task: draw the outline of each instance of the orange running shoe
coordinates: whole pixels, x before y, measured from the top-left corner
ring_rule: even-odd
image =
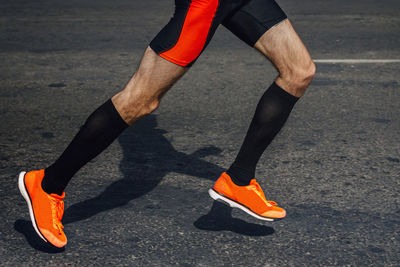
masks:
[[[34,228],[37,233],[44,241],[49,242],[53,245],[60,248],[65,246],[67,242],[67,239],[63,231],[63,226],[61,222],[64,210],[64,204],[63,200],[66,194],[63,192],[62,196],[55,194],[48,194],[42,190],[41,183],[44,176],[44,170],[42,170],[26,172],[21,172],[19,176],[18,185],[21,193],[28,205],[31,220]]]
[[[267,201],[265,196],[260,186],[255,179],[251,179],[250,185],[246,186],[238,186],[234,184],[229,175],[224,171],[211,189],[209,189],[209,195],[215,200],[223,202],[233,208],[239,208],[255,218],[267,221],[274,221],[282,219],[286,216],[286,211],[278,206],[276,202],[272,201]]]

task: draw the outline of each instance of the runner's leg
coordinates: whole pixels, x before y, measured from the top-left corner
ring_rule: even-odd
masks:
[[[75,137],[55,163],[44,170],[21,172],[18,179],[18,187],[28,206],[32,223],[37,234],[42,238],[57,247],[62,247],[66,245],[67,239],[63,231],[63,226],[61,222],[64,210],[63,200],[65,195],[63,191],[74,174],[89,161],[100,153],[119,136],[122,131],[139,119],[157,108],[162,97],[185,72],[185,68],[192,65],[207,45],[221,21],[228,12],[232,2],[228,0],[175,0],[175,14],[171,20],[154,39],[145,53],[138,70],[123,90],[110,99],[91,114]]]
[[[43,189],[48,193],[55,193],[61,195],[70,180],[76,172],[88,162],[99,154],[106,148],[129,126],[142,117],[154,111],[158,106],[161,98],[176,81],[185,73],[186,69],[182,67],[167,61],[158,56],[155,52],[148,48],[145,52],[138,70],[133,76],[124,89],[102,105],[90,115],[75,137],[62,154],[52,165],[45,169],[45,176],[42,183]]]
[[[176,0],[175,15],[153,40],[145,53],[138,70],[133,76],[124,89],[113,97],[91,114],[81,129],[66,149],[54,164],[45,169],[45,176],[42,183],[43,189],[48,193],[55,193],[61,195],[70,180],[77,171],[111,144],[120,134],[124,129],[142,117],[154,111],[159,105],[161,98],[195,61],[208,44],[219,24],[233,6],[230,1],[208,0]]]
[[[255,172],[256,166],[262,154],[283,126],[298,98],[302,96],[313,78],[315,71],[315,66],[311,59],[310,55],[289,21],[274,1],[270,1],[272,8],[264,13],[267,14],[275,9],[277,15],[268,20],[251,21],[257,19],[257,13],[260,9],[252,9],[260,1],[254,0],[251,7],[243,11],[241,10],[226,23],[227,28],[234,32],[237,36],[260,51],[272,62],[279,72],[279,76],[264,94],[257,105],[256,111],[249,128],[243,143],[235,160],[227,172],[235,183],[239,185],[248,185],[255,176]],[[266,32],[254,43],[254,36],[258,36],[263,27],[259,25],[264,25]],[[251,19],[244,20],[248,13],[252,13]]]
[[[316,68],[307,49],[293,27],[289,20],[285,20],[280,24],[272,28],[262,36],[256,43],[254,47],[267,57],[274,65],[277,69],[279,73],[276,83],[287,92],[297,97],[301,97],[305,92],[312,80],[315,74]]]

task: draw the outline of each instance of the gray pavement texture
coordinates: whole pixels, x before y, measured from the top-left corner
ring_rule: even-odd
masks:
[[[102,154],[82,169],[67,188],[66,208],[63,220],[69,243],[65,249],[55,250],[37,239],[30,222],[27,207],[17,188],[16,178],[19,171],[44,168],[54,161],[93,110],[122,88],[134,71],[147,44],[169,19],[173,10],[173,1],[101,0],[39,0],[0,0],[0,266],[33,265],[83,265],[168,266],[400,266],[400,118],[399,64],[317,64],[318,72],[312,86],[298,103],[284,128],[268,149],[259,163],[257,178],[270,198],[288,210],[287,219],[274,223],[264,223],[211,200],[206,192],[219,175],[234,159],[259,98],[277,74],[268,61],[221,27],[208,48],[189,72],[165,97],[160,108],[128,130]],[[400,59],[400,2],[396,0],[334,0],[279,0],[315,59],[354,58],[363,59]]]

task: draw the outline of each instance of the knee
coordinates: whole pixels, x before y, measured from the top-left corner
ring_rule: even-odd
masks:
[[[130,111],[131,116],[135,119],[139,119],[144,116],[148,115],[155,111],[159,106],[160,104],[160,100],[158,99],[141,99],[139,100],[133,101],[129,103],[128,108]]]
[[[140,101],[130,102],[127,107],[127,112],[128,124],[132,124],[136,121],[147,115],[151,114],[153,112],[159,107],[160,103],[161,102],[157,99],[155,100],[147,100],[149,101],[144,100]]]
[[[158,99],[148,100],[143,106],[142,111],[142,116],[148,115],[155,111],[159,106],[160,104],[160,100]]]
[[[113,97],[113,101],[122,118],[130,125],[141,118],[155,111],[159,107],[160,103],[160,99],[155,97],[145,97],[127,93],[123,91]]]
[[[299,67],[297,80],[299,89],[304,87],[307,88],[312,81],[315,75],[316,71],[316,67],[315,63],[311,60],[305,66]]]
[[[314,62],[310,58],[310,60],[301,64],[293,65],[286,70],[280,73],[280,77],[284,82],[287,86],[289,92],[298,97],[301,97],[305,92],[315,75],[316,71],[316,66]]]

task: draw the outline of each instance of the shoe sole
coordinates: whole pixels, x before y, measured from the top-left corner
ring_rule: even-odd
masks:
[[[269,222],[281,220],[283,218],[274,218],[264,217],[259,215],[251,210],[245,206],[225,196],[224,196],[213,189],[209,189],[208,194],[209,192],[210,197],[215,200],[223,203],[233,208],[237,208],[258,219],[265,221],[269,221]]]
[[[50,242],[49,241],[45,239],[45,238],[40,232],[37,225],[35,217],[33,211],[32,203],[29,195],[26,188],[25,183],[25,177],[26,171],[25,173],[24,171],[19,174],[18,183],[19,190],[21,194],[27,203],[32,224],[36,232],[39,236],[42,239],[46,242]]]

